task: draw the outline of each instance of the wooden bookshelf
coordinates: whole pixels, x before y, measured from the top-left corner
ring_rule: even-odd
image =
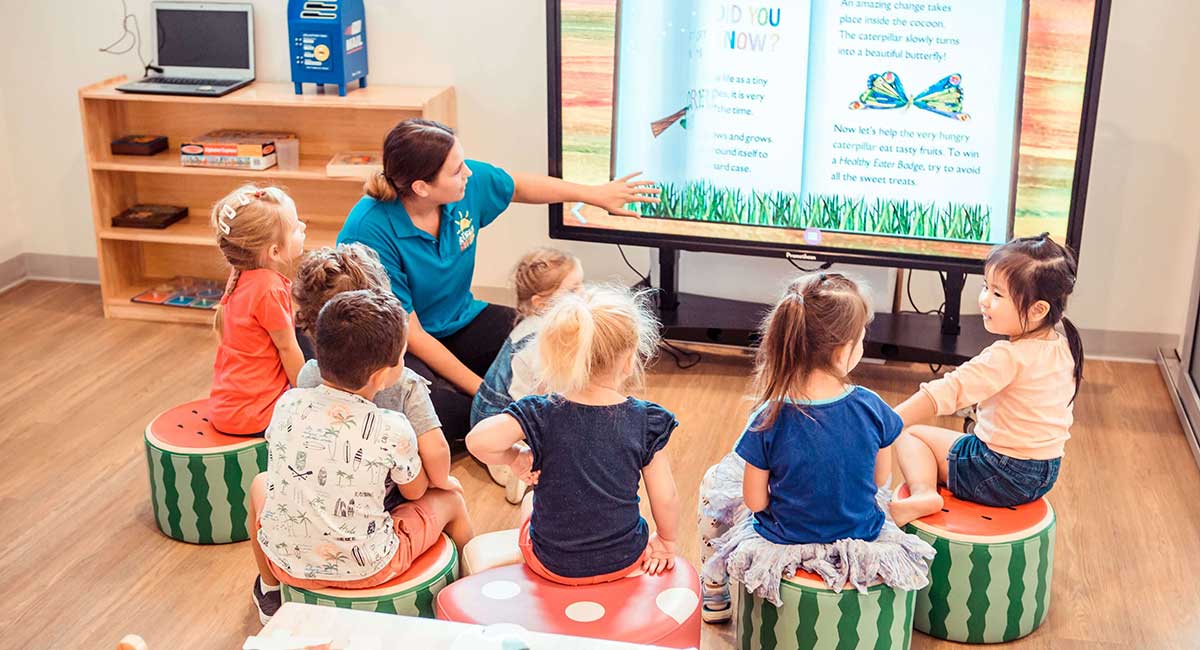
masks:
[[[212,203],[243,181],[251,180],[282,185],[294,199],[307,228],[306,248],[312,249],[333,244],[347,214],[362,194],[362,179],[326,176],[325,165],[335,153],[352,150],[379,150],[386,133],[403,118],[423,117],[454,126],[457,120],[454,88],[374,86],[349,92],[346,97],[316,93],[310,87],[304,95],[294,95],[292,84],[258,82],[221,98],[126,94],[114,89],[127,80],[122,76],[82,88],[79,98],[105,317],[177,322],[210,323],[211,311],[134,303],[130,298],[175,276],[184,275],[222,279],[228,274],[208,218]],[[301,142],[300,168],[287,170],[276,167],[262,172],[181,166],[178,148],[182,140],[219,128],[296,132]],[[113,227],[110,218],[138,202],[188,206],[189,217],[163,230]],[[169,149],[153,157],[111,155],[109,142],[127,134],[167,135]]]

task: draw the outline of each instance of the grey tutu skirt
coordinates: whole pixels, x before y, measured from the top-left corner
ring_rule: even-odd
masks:
[[[880,581],[895,589],[918,590],[928,585],[929,568],[935,553],[934,548],[916,536],[902,531],[891,520],[888,507],[893,495],[888,487],[879,488],[875,500],[887,519],[875,540],[843,539],[827,544],[820,543],[789,545],[776,544],[761,537],[753,528],[753,518],[742,502],[742,481],[744,461],[730,453],[708,472],[702,485],[701,508],[705,515],[733,526],[713,543],[715,552],[702,568],[703,577],[711,583],[722,583],[731,578],[759,597],[781,607],[780,580],[794,577],[798,569],[818,575],[832,591],[840,592],[847,584],[861,592]]]

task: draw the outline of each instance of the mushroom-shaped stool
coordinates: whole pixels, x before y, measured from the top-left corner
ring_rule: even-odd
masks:
[[[487,625],[502,623],[515,624],[532,631],[676,648],[699,648],[701,623],[700,612],[699,578],[694,568],[683,558],[677,558],[674,569],[653,576],[644,574],[596,585],[568,586],[548,581],[532,572],[524,563],[489,569],[459,580],[439,593],[437,599],[437,617],[442,620]]]

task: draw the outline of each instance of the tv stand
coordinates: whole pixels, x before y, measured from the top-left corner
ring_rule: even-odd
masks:
[[[981,317],[977,315],[960,316],[961,295],[965,282],[965,273],[949,272],[943,284],[946,292],[945,315],[909,313],[877,313],[869,327],[865,342],[865,357],[947,365],[961,365],[999,338],[985,331]],[[754,348],[760,340],[758,329],[772,305],[682,293],[678,291],[679,249],[661,248],[659,252],[658,311],[666,339]]]

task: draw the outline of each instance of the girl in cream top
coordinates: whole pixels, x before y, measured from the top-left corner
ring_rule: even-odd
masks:
[[[993,250],[985,263],[985,282],[978,301],[987,331],[1007,337],[943,378],[926,383],[897,409],[907,428],[896,445],[899,465],[912,494],[891,504],[891,511],[898,526],[940,510],[944,504],[936,485],[944,483],[957,498],[997,507],[1014,506],[1035,500],[1047,493],[1056,481],[1073,417],[1073,406],[1082,376],[1084,356],[1078,331],[1063,314],[1077,277],[1074,253],[1043,235],[1017,238]],[[976,429],[970,434],[922,424],[937,415],[949,415],[966,406],[978,404]]]

